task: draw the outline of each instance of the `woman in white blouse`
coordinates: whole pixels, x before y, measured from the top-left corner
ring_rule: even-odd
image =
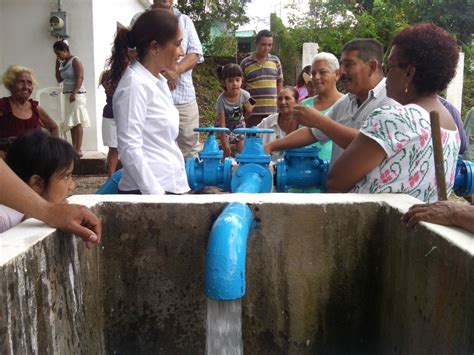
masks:
[[[166,79],[160,73],[166,70],[176,70],[178,59],[184,54],[181,47],[182,35],[177,18],[167,11],[159,10],[151,10],[142,14],[131,29],[122,28],[117,31],[113,49],[111,65],[112,77],[121,77],[113,97],[113,109],[117,125],[118,149],[123,168],[123,172],[119,187],[119,193],[138,194],[163,194],[167,193],[180,194],[189,191],[186,175],[183,156],[175,142],[179,128],[179,114],[173,103]],[[120,65],[126,60],[128,49],[135,49],[138,57],[129,67]]]

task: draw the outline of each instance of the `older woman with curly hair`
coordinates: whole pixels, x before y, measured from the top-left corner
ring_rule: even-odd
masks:
[[[383,193],[406,193],[427,202],[438,200],[436,185],[429,112],[439,111],[445,170],[448,192],[452,189],[460,143],[459,133],[451,115],[437,98],[437,93],[445,89],[454,76],[458,58],[458,51],[456,42],[452,36],[441,28],[429,23],[423,23],[411,26],[401,31],[392,39],[389,57],[383,67],[387,80],[386,84],[387,95],[401,104],[374,109],[357,136],[330,169],[327,182],[327,190],[333,192]]]
[[[3,159],[16,137],[22,133],[35,129],[46,128],[52,136],[58,137],[59,129],[57,125],[38,103],[30,98],[36,84],[32,69],[16,65],[12,65],[5,72],[2,79],[4,86],[10,91],[11,95],[0,99],[0,158]]]

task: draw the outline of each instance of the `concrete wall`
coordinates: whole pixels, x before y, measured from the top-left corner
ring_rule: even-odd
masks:
[[[0,237],[0,274],[7,276],[0,279],[0,353],[44,353],[58,348],[68,353],[204,353],[206,304],[203,288],[204,258],[208,235],[213,222],[228,201],[248,202],[253,211],[257,225],[248,241],[247,270],[247,293],[243,300],[243,340],[245,353],[344,353],[413,354],[443,353],[472,354],[474,348],[474,236],[451,228],[426,224],[409,231],[400,221],[401,213],[418,200],[407,196],[381,195],[325,195],[270,194],[266,195],[161,196],[119,196],[97,197],[78,197],[73,200],[96,207],[104,223],[103,245],[90,252],[70,237],[20,226]],[[17,235],[20,239],[17,248],[12,244]]]
[[[104,67],[105,59],[109,56],[117,21],[127,25],[135,13],[143,10],[143,4],[138,0],[116,0],[112,2],[107,0],[62,0],[62,10],[67,12],[69,23],[69,42],[72,53],[80,58],[85,68],[85,77],[84,82],[88,95],[87,109],[91,119],[91,127],[86,129],[84,133],[84,150],[95,150],[102,149],[101,125],[102,115],[102,109],[105,103],[105,96],[102,89],[97,88],[99,76]],[[57,11],[58,0],[0,0],[0,72],[3,73],[8,66],[14,64],[19,64],[33,68],[39,83],[38,88],[53,87],[58,85],[55,79],[54,72],[55,56],[51,48],[56,39],[50,35],[49,20],[50,11]],[[1,84],[0,91],[1,96],[8,95],[8,91]]]

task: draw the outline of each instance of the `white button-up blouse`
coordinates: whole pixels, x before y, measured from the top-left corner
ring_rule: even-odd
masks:
[[[173,103],[172,97],[166,80],[161,74],[157,78],[140,63],[137,61],[127,68],[116,89],[113,98],[113,109],[117,127],[118,147],[119,154],[123,169],[122,177],[118,188],[124,191],[139,190],[144,194],[183,193],[189,191],[185,169],[184,158],[175,141],[179,131],[179,114]]]

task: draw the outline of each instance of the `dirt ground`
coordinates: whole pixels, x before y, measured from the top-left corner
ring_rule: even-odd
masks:
[[[107,179],[107,175],[75,175],[74,178],[75,184],[75,188],[72,195],[89,194],[94,194],[103,184]]]

